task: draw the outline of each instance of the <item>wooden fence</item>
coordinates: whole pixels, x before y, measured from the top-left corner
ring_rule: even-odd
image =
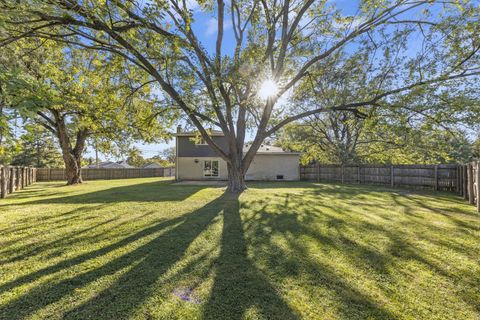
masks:
[[[460,194],[463,195],[464,199],[468,201],[471,205],[476,205],[478,213],[480,210],[480,161],[479,161],[459,166],[459,184]]]
[[[348,183],[371,184],[394,186],[402,186],[418,188],[428,188],[438,190],[457,191],[457,171],[458,165],[348,165],[344,166],[340,165],[332,165],[316,164],[301,167],[300,172],[302,180],[313,181],[322,181]]]
[[[112,168],[108,169],[94,168],[82,168],[82,180],[99,180],[122,179],[134,178],[153,177],[166,177],[175,175],[175,167],[167,167],[163,168]],[[56,168],[37,168],[37,181],[49,181],[66,180],[65,171],[63,168],[58,169]]]
[[[419,189],[430,189],[454,192],[463,196],[472,204],[476,204],[478,211],[480,212],[480,173],[480,161],[466,165],[352,165],[334,165],[316,164],[300,167],[300,176],[302,180],[313,181],[384,185],[395,187],[405,187]]]
[[[22,189],[27,186],[31,185],[32,183],[36,182],[37,174],[37,169],[30,167],[26,167],[4,166],[0,165],[0,198],[5,198],[9,194]]]

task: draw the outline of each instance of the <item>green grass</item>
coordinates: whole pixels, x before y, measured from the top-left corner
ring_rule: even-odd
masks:
[[[170,181],[155,178],[88,182],[80,186],[68,187],[58,183],[39,183],[0,201],[0,319],[357,319],[480,319],[480,217],[472,206],[455,196],[441,193],[417,193],[378,187],[308,183],[257,183],[239,197],[223,195],[223,188],[172,185]]]

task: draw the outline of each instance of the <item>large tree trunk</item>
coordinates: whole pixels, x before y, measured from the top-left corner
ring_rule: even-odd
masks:
[[[55,118],[56,132],[62,152],[62,156],[64,161],[67,180],[67,185],[73,185],[82,183],[81,170],[81,156],[85,147],[86,140],[88,135],[88,131],[83,129],[77,129],[75,145],[73,149],[67,128],[65,124],[64,117],[56,110],[51,110]]]
[[[245,182],[245,176],[244,172],[240,167],[236,167],[231,165],[227,163],[228,175],[228,179],[227,192],[232,193],[240,193],[247,189],[246,183]]]
[[[62,149],[63,158],[65,163],[65,169],[67,180],[67,185],[71,185],[78,184],[82,183],[81,170],[81,159],[76,157],[69,151],[68,150],[66,154]]]

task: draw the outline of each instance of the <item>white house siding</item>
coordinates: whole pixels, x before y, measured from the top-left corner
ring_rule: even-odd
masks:
[[[299,154],[257,154],[252,162],[246,175],[246,180],[276,180],[277,175],[283,175],[283,180],[299,180]],[[228,178],[226,161],[218,157],[177,157],[177,180],[203,180],[207,179],[216,180],[225,180]],[[203,174],[204,160],[219,160],[219,173],[218,177],[205,177]],[[194,163],[196,158],[199,163]]]
[[[257,154],[252,162],[246,175],[246,180],[277,180],[277,175],[283,175],[283,180],[299,180],[299,154],[287,154]]]
[[[180,180],[226,180],[228,176],[227,171],[227,166],[225,161],[219,157],[177,157],[177,179]],[[219,160],[219,173],[218,177],[206,177],[203,175],[204,161],[207,160]],[[197,159],[199,163],[195,163],[195,159]]]

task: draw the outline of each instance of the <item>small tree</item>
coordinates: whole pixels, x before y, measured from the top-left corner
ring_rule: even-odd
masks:
[[[43,127],[35,124],[28,124],[25,126],[26,132],[20,138],[20,152],[15,155],[11,163],[12,165],[25,166],[33,166],[39,168],[46,167],[55,168],[61,166],[63,162],[57,146],[55,146],[52,134]]]
[[[174,147],[170,147],[163,150],[159,153],[159,157],[164,160],[171,164],[175,164],[176,160],[176,148]]]
[[[138,148],[134,147],[128,151],[127,163],[132,166],[137,167],[141,167],[147,163],[146,159],[142,156],[142,153]]]

